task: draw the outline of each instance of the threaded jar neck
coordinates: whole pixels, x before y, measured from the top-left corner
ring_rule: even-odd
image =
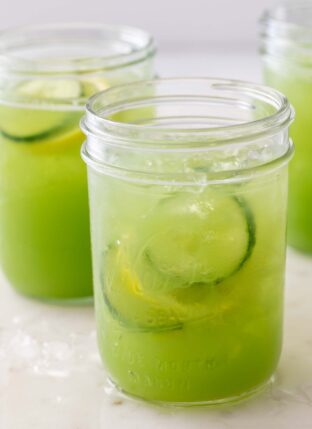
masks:
[[[244,82],[220,79],[192,78],[174,78],[140,82],[116,87],[96,95],[89,100],[86,114],[81,122],[82,128],[87,136],[87,141],[83,149],[83,156],[87,163],[99,169],[115,169],[116,174],[127,171],[148,177],[157,176],[188,176],[195,180],[218,180],[217,176],[223,180],[225,176],[231,178],[254,173],[256,169],[287,159],[292,151],[292,146],[288,138],[288,127],[293,118],[293,111],[287,99],[277,91],[263,86]]]

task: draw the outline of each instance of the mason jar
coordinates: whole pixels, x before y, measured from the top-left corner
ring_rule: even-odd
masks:
[[[83,300],[92,297],[92,285],[86,169],[80,158],[80,149],[83,139],[79,124],[87,98],[94,93],[119,83],[153,77],[153,59],[155,50],[152,38],[143,31],[134,28],[87,24],[59,24],[25,28],[1,32],[0,39],[0,143],[1,147],[0,170],[0,259],[1,267],[10,284],[22,294],[46,300]]]
[[[289,200],[289,218],[288,235],[290,244],[300,250],[312,253],[312,171],[311,167],[312,159],[312,147],[311,143],[312,131],[311,109],[312,95],[312,6],[311,1],[285,4],[267,12],[263,16],[261,22],[261,52],[263,65],[264,79],[267,84],[280,90],[286,94],[296,111],[296,120],[291,129],[291,133],[296,149],[296,155],[290,169]]]
[[[110,378],[117,387],[128,394],[147,400],[182,405],[211,404],[238,400],[261,389],[271,380],[280,356],[282,333],[288,163],[294,150],[288,136],[288,128],[294,114],[286,98],[277,91],[262,86],[231,80],[191,79],[160,79],[116,87],[91,97],[81,126],[87,137],[81,153],[88,167],[88,176],[96,315],[99,349]]]

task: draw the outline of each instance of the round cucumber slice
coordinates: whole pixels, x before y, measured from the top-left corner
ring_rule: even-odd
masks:
[[[16,105],[2,105],[0,111],[0,131],[6,138],[14,141],[23,143],[36,142],[44,139],[61,130],[71,122],[72,112],[55,108],[48,108],[44,106],[45,101],[69,99],[75,99],[81,96],[81,88],[80,83],[74,80],[35,80],[25,82],[18,85],[14,90],[15,97],[17,101]],[[38,102],[40,108],[33,108],[31,107],[37,104],[38,107]]]
[[[183,326],[178,313],[179,308],[175,308],[175,302],[171,297],[161,296],[157,297],[143,293],[140,280],[135,272],[128,262],[126,253],[120,248],[113,246],[106,254],[104,264],[103,287],[103,292],[104,300],[114,318],[118,320],[120,324],[124,325],[129,328],[142,331],[159,331],[181,329]]]
[[[227,288],[223,289],[220,285],[195,284],[187,288],[174,289],[160,292],[161,287],[156,288],[157,292],[145,286],[147,282],[163,284],[164,280],[162,276],[148,265],[145,265],[145,273],[138,272],[130,264],[129,256],[124,248],[112,245],[105,255],[101,282],[104,301],[111,316],[122,326],[132,331],[147,332],[158,332],[184,329],[189,324],[204,319],[217,322],[233,310],[237,312],[237,306],[240,301],[239,294],[232,296]]]
[[[25,108],[13,108],[2,107],[0,110],[0,132],[6,139],[11,140],[17,143],[37,143],[49,138],[54,134],[61,131],[66,127],[70,121],[70,114],[57,111],[34,110]]]
[[[208,285],[217,284],[232,275],[241,268],[250,256],[255,243],[255,225],[253,215],[244,198],[228,196],[216,191],[205,191],[205,193],[195,194],[182,194],[162,200],[141,226],[138,235],[143,242],[137,255],[136,260],[146,259],[163,277],[172,280],[162,283],[162,288],[173,289],[183,287],[187,288],[195,284],[204,284]],[[155,284],[147,282],[143,286],[154,288]]]

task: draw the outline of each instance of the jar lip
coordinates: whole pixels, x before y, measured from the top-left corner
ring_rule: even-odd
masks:
[[[149,80],[116,86],[96,94],[89,99],[86,108],[86,113],[81,122],[81,126],[86,135],[93,135],[106,140],[113,139],[115,146],[145,150],[175,151],[180,150],[206,150],[210,147],[222,144],[228,144],[258,139],[267,134],[273,134],[286,127],[291,123],[294,117],[294,111],[287,98],[277,90],[258,84],[236,80],[201,77],[196,78],[192,77],[180,78],[173,77]],[[118,122],[106,118],[104,114],[110,111],[111,106],[109,100],[129,91],[133,94],[138,94],[142,88],[151,88],[163,83],[168,85],[179,84],[202,84],[221,91],[220,100],[228,101],[227,97],[222,99],[222,90],[232,91],[236,96],[244,93],[258,100],[266,100],[275,109],[274,113],[261,118],[232,125],[218,126],[203,128],[170,128]],[[104,107],[98,112],[95,106],[101,100]],[[170,143],[174,142],[174,147]]]
[[[125,67],[142,61],[155,55],[156,49],[153,37],[143,30],[135,27],[127,26],[115,26],[92,22],[72,22],[70,23],[55,23],[44,25],[23,26],[11,29],[0,31],[0,72],[8,72],[17,74],[36,75],[91,73]],[[14,51],[25,48],[29,49],[33,47],[46,50],[47,44],[72,42],[88,42],[87,37],[89,37],[89,48],[93,47],[95,42],[104,42],[119,43],[119,47],[115,46],[116,51],[106,55],[99,53],[84,56],[79,54],[73,57],[68,56],[29,58],[24,55],[14,53]],[[84,33],[79,39],[78,32]]]

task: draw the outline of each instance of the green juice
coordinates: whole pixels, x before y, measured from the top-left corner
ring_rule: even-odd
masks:
[[[126,393],[148,400],[175,403],[204,403],[236,400],[255,391],[268,382],[276,368],[280,355],[282,339],[283,288],[284,280],[287,183],[287,167],[237,184],[212,185],[199,187],[148,185],[112,178],[90,169],[89,180],[96,310],[99,347],[104,362],[114,383]]]
[[[0,261],[2,270],[12,286],[23,294],[46,300],[60,300],[83,299],[93,296],[92,283],[87,185],[85,167],[80,158],[80,150],[84,137],[79,127],[83,106],[74,106],[72,101],[80,97],[85,98],[106,85],[104,81],[88,82],[81,83],[73,80],[36,80],[23,82],[10,89],[10,95],[2,94],[3,101],[0,104]],[[68,104],[62,101],[65,96]]]
[[[118,26],[90,23],[81,24],[73,22],[22,27],[1,32],[0,40],[0,267],[11,286],[21,293],[34,298],[62,303],[79,303],[92,300],[93,293],[90,233],[86,168],[81,159],[80,150],[85,137],[80,129],[80,120],[90,97],[113,86],[152,77],[154,73],[155,44],[152,37],[145,31],[127,26]]]
[[[312,249],[312,170],[311,166],[312,160],[312,146],[311,142],[312,130],[311,112],[312,94],[312,82],[310,78],[295,70],[291,69],[285,65],[271,67],[267,65],[264,71],[264,76],[266,83],[284,93],[288,98],[294,107],[296,112],[296,119],[290,129],[290,134],[294,142],[296,150],[295,156],[293,161],[290,165],[289,188],[288,241],[291,245],[300,250],[311,253]]]

